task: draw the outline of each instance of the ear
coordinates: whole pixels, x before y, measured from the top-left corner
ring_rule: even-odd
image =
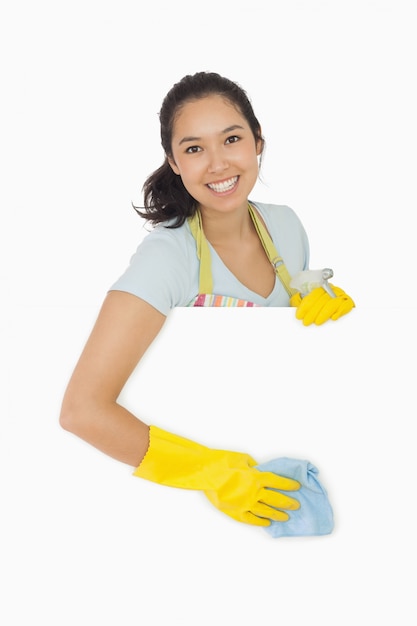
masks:
[[[256,152],[257,156],[261,155],[263,151],[265,145],[265,141],[262,135],[261,128],[260,130],[259,139],[257,139],[256,144]]]
[[[180,173],[178,167],[177,167],[175,162],[171,157],[167,157],[167,160],[171,168],[176,175],[180,175]]]

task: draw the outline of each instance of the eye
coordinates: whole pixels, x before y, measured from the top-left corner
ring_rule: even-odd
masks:
[[[225,143],[228,144],[235,143],[239,141],[240,139],[241,138],[235,135],[227,138]]]
[[[199,152],[202,149],[198,146],[191,146],[187,148],[185,152],[189,154],[191,154]]]

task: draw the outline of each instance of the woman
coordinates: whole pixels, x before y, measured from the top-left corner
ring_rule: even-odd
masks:
[[[64,397],[60,419],[61,425],[107,454],[136,468],[134,475],[163,484],[202,491],[217,508],[236,520],[260,526],[290,519],[287,511],[296,510],[300,504],[291,494],[301,486],[297,481],[257,470],[255,460],[246,454],[212,449],[146,424],[118,403],[117,399],[128,378],[160,330],[170,310],[177,306],[287,306],[291,302],[300,318],[319,323],[331,318],[336,319],[351,309],[354,302],[335,286],[336,298],[331,298],[321,287],[302,299],[289,285],[291,275],[308,268],[309,252],[306,234],[297,216],[287,207],[249,202],[248,198],[256,182],[264,143],[260,127],[246,93],[233,82],[216,74],[200,72],[175,84],[165,98],[160,112],[161,136],[165,157],[163,165],[149,177],[144,186],[145,207],[138,213],[156,226],[140,245],[127,270],[112,287],[107,295],[93,330],[72,376]]]

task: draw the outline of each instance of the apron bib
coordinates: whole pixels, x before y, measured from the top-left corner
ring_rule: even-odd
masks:
[[[198,209],[192,218],[187,219],[197,246],[197,254],[200,261],[199,282],[199,294],[189,302],[188,307],[256,307],[261,305],[248,301],[229,296],[225,296],[213,294],[213,282],[211,268],[211,259],[209,246],[202,227],[202,220],[200,211]],[[264,249],[277,275],[290,297],[297,291],[290,287],[290,282],[291,278],[283,260],[278,253],[267,230],[254,208],[248,202],[248,210]]]

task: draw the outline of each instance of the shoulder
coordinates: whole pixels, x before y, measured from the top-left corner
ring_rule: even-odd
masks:
[[[167,258],[175,259],[179,262],[186,262],[189,256],[195,248],[195,244],[187,222],[178,228],[170,228],[164,225],[158,225],[148,232],[138,246],[134,256],[156,257],[161,256],[166,262]]]
[[[194,240],[187,224],[174,229],[159,225],[148,232],[138,246],[125,271],[111,287],[111,290],[127,291],[141,298],[166,315],[170,309],[189,301],[191,297],[193,282],[198,273],[198,262]]]
[[[129,268],[131,272],[149,277],[150,282],[158,277],[165,277],[168,281],[173,279],[177,280],[181,276],[186,279],[192,259],[196,257],[196,246],[189,227],[187,223],[177,228],[168,228],[163,225],[158,225],[148,232],[138,246],[130,261]]]

